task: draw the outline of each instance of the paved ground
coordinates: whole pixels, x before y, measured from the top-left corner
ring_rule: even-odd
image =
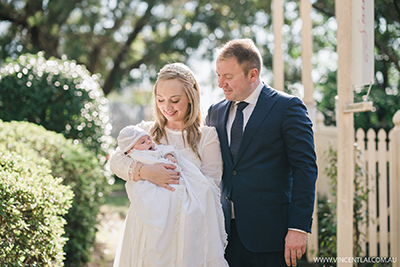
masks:
[[[93,260],[92,262],[86,265],[86,267],[112,267],[115,254],[119,239],[121,235],[124,223],[126,212],[127,214],[128,207],[123,205],[118,207],[114,206],[105,205],[101,207],[98,217],[100,221],[99,230],[96,236],[97,243],[95,247],[95,250],[92,256]],[[298,265],[298,267],[314,267],[319,265],[307,263],[304,259]],[[125,191],[114,191],[111,196],[118,197],[126,197]]]
[[[92,256],[93,260],[91,263],[87,264],[87,267],[112,267],[115,254],[119,239],[122,232],[124,223],[125,215],[127,211],[128,207],[120,207],[116,208],[112,206],[105,205],[101,207],[100,212],[98,216],[100,220],[99,230],[96,235],[96,239],[97,243],[94,252]]]

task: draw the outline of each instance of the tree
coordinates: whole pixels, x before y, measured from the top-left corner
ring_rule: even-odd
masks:
[[[115,89],[119,89],[142,79],[142,75],[135,75],[135,70],[145,71],[154,78],[158,69],[167,62],[184,61],[201,45],[208,47],[204,56],[211,57],[213,49],[218,44],[236,36],[255,37],[248,25],[254,24],[256,13],[268,11],[272,1],[220,1],[210,2],[201,0],[195,1],[167,0],[150,0],[146,1],[132,0],[99,1],[95,0],[46,1],[30,0],[12,1],[0,0],[0,19],[5,30],[0,45],[1,58],[16,57],[21,53],[44,51],[46,58],[53,57],[60,58],[63,53],[70,59],[76,60],[80,64],[84,64],[91,73],[100,73],[102,77],[102,87],[106,95]],[[261,21],[259,25],[264,26],[270,22],[268,14],[266,21]]]
[[[371,127],[375,129],[383,128],[387,131],[393,127],[392,117],[396,111],[400,109],[400,96],[398,92],[400,84],[400,38],[400,5],[398,1],[394,0],[375,0],[375,83],[372,87],[369,98],[374,104],[375,112],[355,113],[355,128],[362,128],[365,130]],[[325,123],[330,124],[335,124],[334,103],[334,97],[336,94],[336,71],[325,73],[316,85],[316,89],[321,91],[324,96],[319,103],[319,108],[324,114],[326,118]],[[334,18],[334,1],[318,0],[313,3],[314,9],[324,16],[325,23]],[[364,89],[355,92],[355,102],[360,102],[368,89]],[[314,49],[316,51],[323,49],[327,42],[322,42],[316,41]],[[337,41],[333,38],[335,47]]]
[[[0,0],[0,29],[4,28],[0,42],[0,60],[10,56],[15,58],[19,55],[27,52],[35,54],[39,51],[44,51],[47,58],[52,56],[60,58],[62,54],[86,66],[91,73],[100,73],[102,77],[101,84],[106,95],[113,90],[126,88],[146,77],[154,79],[158,70],[166,63],[176,61],[186,61],[200,46],[205,47],[203,56],[211,60],[214,48],[228,39],[246,37],[254,39],[260,48],[267,71],[272,67],[273,39],[271,24],[271,0],[208,1],[204,0],[183,1],[179,0],[119,0],[109,1],[86,0],[54,1],[22,0],[18,1]],[[400,63],[399,35],[400,5],[397,0],[375,0],[375,20],[376,82],[371,91],[370,98],[379,98],[375,105],[376,111],[356,115],[356,126],[370,123],[378,127],[391,127],[392,111],[398,109],[400,101],[398,95]],[[336,29],[331,26],[335,24],[335,0],[313,0],[314,69],[319,73],[319,79],[314,81],[316,89],[324,97],[317,100],[319,109],[324,113],[327,123],[334,122],[334,98],[325,99],[336,91],[336,61],[323,65],[319,59],[321,51],[336,54]],[[293,92],[301,86],[301,38],[299,29],[299,1],[285,1],[284,51],[285,55],[285,90]],[[383,126],[374,122],[386,121]],[[393,106],[390,110],[386,110],[389,104]]]

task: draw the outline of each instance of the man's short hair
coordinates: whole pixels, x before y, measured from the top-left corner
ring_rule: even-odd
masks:
[[[260,75],[262,64],[262,58],[258,49],[254,43],[251,39],[236,39],[226,43],[219,49],[219,53],[217,59],[218,60],[224,60],[232,58],[236,59],[244,74],[247,75],[251,69],[257,68],[258,72],[258,75]]]

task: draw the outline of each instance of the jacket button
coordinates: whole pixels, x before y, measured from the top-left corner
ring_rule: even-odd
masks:
[[[233,171],[232,174],[235,175],[238,173],[235,171]]]

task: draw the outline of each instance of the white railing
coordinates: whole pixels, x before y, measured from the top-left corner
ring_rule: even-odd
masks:
[[[394,127],[388,134],[382,129],[376,133],[373,129],[369,129],[366,133],[361,129],[356,130],[356,141],[361,153],[358,163],[365,169],[364,179],[360,184],[368,189],[368,194],[367,201],[363,206],[363,214],[368,215],[368,222],[358,225],[363,237],[359,241],[364,255],[349,255],[349,257],[392,257],[398,259],[392,267],[400,267],[400,261],[400,148],[400,111],[398,111],[393,118]],[[315,128],[315,141],[319,174],[317,184],[317,192],[318,196],[326,196],[332,199],[332,195],[329,193],[330,181],[324,171],[328,164],[327,162],[326,151],[337,148],[337,127],[328,127],[323,124],[324,119],[322,114],[318,114],[317,119],[317,124]],[[318,242],[316,236],[319,232],[315,231],[309,239],[308,246],[308,250],[313,251],[307,254],[309,261],[312,261],[313,257],[318,257]],[[317,223],[317,209],[314,214],[314,223]],[[349,179],[355,179],[350,176]]]

